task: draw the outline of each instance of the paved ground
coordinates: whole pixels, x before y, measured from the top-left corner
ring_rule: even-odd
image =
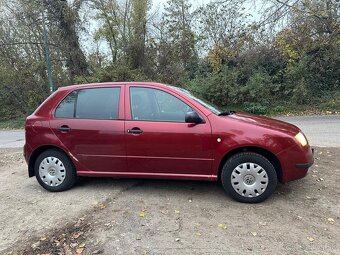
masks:
[[[308,137],[309,141],[312,146],[327,147],[340,147],[340,115],[329,115],[325,116],[305,116],[283,117],[278,117],[276,118],[293,124],[299,127],[306,135]],[[10,130],[8,131],[0,131],[0,148],[15,148],[22,147],[24,143],[24,130]]]
[[[22,158],[21,149],[0,149],[0,254],[102,254],[106,255],[123,254],[218,254],[340,254],[340,192],[338,180],[340,179],[340,148],[316,148],[316,157],[315,164],[306,178],[284,185],[280,185],[272,197],[260,204],[243,204],[232,201],[224,192],[219,183],[207,182],[145,180],[116,180],[109,178],[90,178],[82,180],[77,186],[67,192],[51,193],[42,189],[34,178],[27,178],[26,165]]]
[[[328,115],[324,116],[304,116],[282,117],[278,117],[278,119],[291,123],[299,127],[306,135],[309,140],[310,144],[313,146],[336,147],[340,147],[340,115]]]
[[[18,148],[23,146],[24,144],[25,139],[24,130],[0,130],[0,148]]]

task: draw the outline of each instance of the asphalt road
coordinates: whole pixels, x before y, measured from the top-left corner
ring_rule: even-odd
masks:
[[[310,144],[313,146],[322,147],[340,147],[340,115],[328,115],[324,116],[304,116],[282,117],[276,118],[286,122],[292,123],[297,126],[304,132],[308,139]]]
[[[25,137],[24,130],[0,130],[0,148],[18,148],[23,146],[25,141]]]
[[[326,116],[304,116],[282,117],[278,117],[276,118],[293,124],[299,127],[306,135],[309,141],[312,146],[323,147],[340,147],[340,115],[328,115]],[[0,132],[0,148],[15,148],[22,147],[24,143],[24,130],[5,130]]]

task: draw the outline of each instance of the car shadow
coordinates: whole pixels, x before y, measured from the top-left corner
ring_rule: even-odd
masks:
[[[102,188],[108,188],[112,187],[124,190],[132,190],[138,189],[139,192],[160,191],[170,193],[202,193],[212,192],[224,196],[225,194],[220,182],[199,181],[177,180],[148,179],[119,179],[107,177],[81,177],[81,179],[77,182],[76,186],[85,188],[89,186],[89,189],[101,187]]]
[[[121,190],[125,192],[136,192],[140,196],[145,196],[158,194],[160,196],[178,196],[185,197],[189,200],[194,197],[198,198],[199,197],[206,199],[213,199],[216,201],[228,201],[232,202],[234,201],[223,189],[221,182],[178,180],[147,179],[119,179],[107,177],[81,177],[74,189],[85,189],[89,191],[98,191],[98,189],[110,189]],[[288,199],[288,197],[292,191],[292,188],[290,184],[279,184],[273,195],[264,202],[270,204],[277,200],[283,200]]]

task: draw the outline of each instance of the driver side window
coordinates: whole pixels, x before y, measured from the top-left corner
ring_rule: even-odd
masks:
[[[179,99],[168,93],[158,89],[138,87],[130,87],[130,97],[132,120],[152,121],[173,122],[185,122],[185,116],[188,111],[192,111],[192,108],[183,102]]]

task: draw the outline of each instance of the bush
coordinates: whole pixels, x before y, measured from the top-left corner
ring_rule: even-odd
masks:
[[[270,94],[272,85],[271,78],[266,71],[262,69],[258,69],[253,72],[248,81],[247,81],[245,86],[241,87],[240,92],[241,97],[242,95],[243,102],[250,102],[267,103],[270,99]]]
[[[237,88],[237,84],[238,70],[225,66],[222,71],[216,74],[211,74],[205,77],[200,77],[186,83],[185,86],[188,90],[192,91],[195,94],[202,97],[211,102],[218,105],[226,105],[239,102],[239,98],[236,92]]]
[[[268,113],[268,107],[260,104],[258,103],[245,103],[244,106],[244,110],[247,112],[255,114],[259,114],[263,115]]]

